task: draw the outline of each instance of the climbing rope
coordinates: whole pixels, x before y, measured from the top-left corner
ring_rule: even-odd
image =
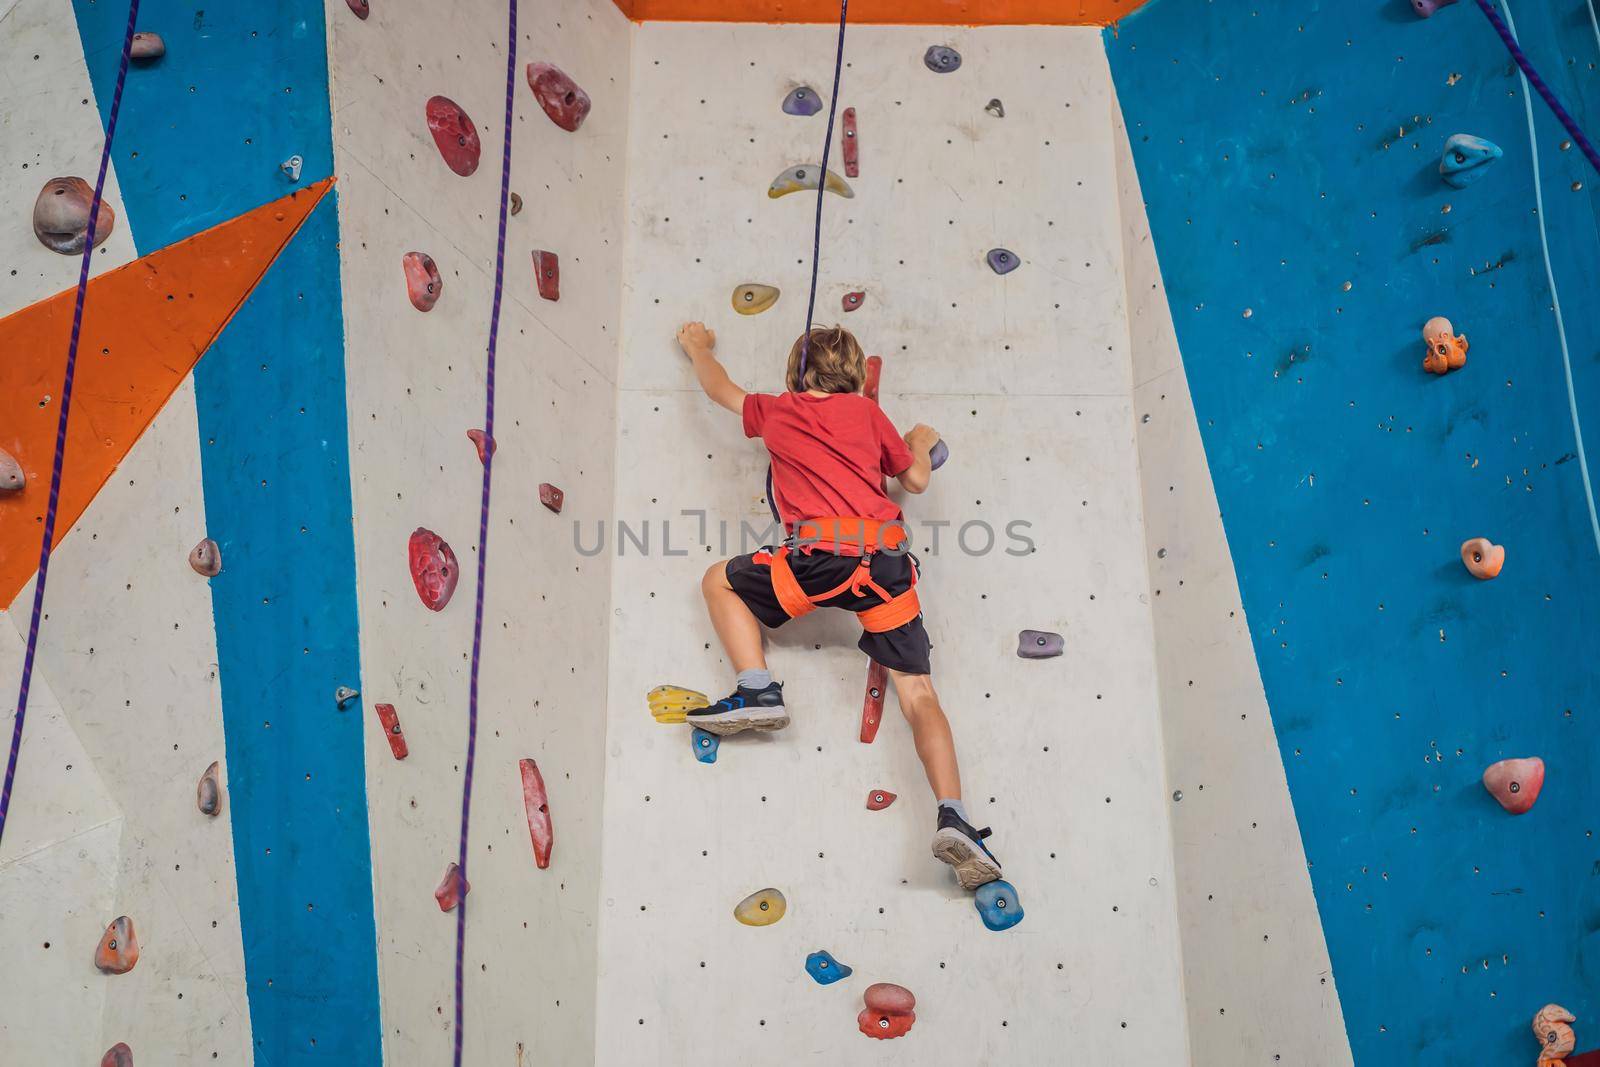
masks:
[[[1525,82],[1531,84],[1567,131],[1598,173],[1600,173],[1600,154],[1538,73],[1521,47],[1514,32],[1498,14],[1487,0],[1476,0],[1477,4],[1491,23],[1522,72]]]
[[[140,0],[130,0],[129,12],[92,200],[77,286],[62,392],[51,478],[29,629],[5,777],[0,789],[0,837],[3,837],[17,767],[42,618],[42,610],[57,518],[78,349],[95,240],[97,216],[102,206],[104,189],[125,81],[129,68],[132,44]]]
[[[836,48],[836,58],[822,160],[818,181],[813,241],[813,255],[807,309],[803,328],[800,367],[800,380],[803,387],[808,358],[809,341],[814,311],[819,272],[821,228],[833,131],[841,81],[848,5],[848,0],[841,0],[841,6]],[[769,461],[766,483],[767,500],[775,523],[781,528],[782,521],[775,503],[772,466]]]
[[[1523,70],[1524,100],[1531,152],[1536,207],[1545,271],[1551,295],[1563,362],[1570,420],[1574,431],[1577,457],[1596,549],[1600,552],[1600,517],[1597,513],[1575,393],[1569,348],[1560,300],[1550,255],[1542,191],[1542,180],[1533,110],[1527,89],[1529,80],[1527,73],[1531,68],[1519,59]],[[1506,16],[1510,23],[1508,30],[1514,54],[1521,53],[1516,41],[1514,20],[1507,0],[1502,0],[1506,5]]]
[[[454,985],[455,999],[453,1064],[461,1067],[463,1048],[464,993],[464,955],[466,931],[469,822],[474,773],[476,740],[479,712],[479,689],[486,579],[486,569],[494,445],[495,376],[498,327],[503,291],[511,161],[512,132],[516,82],[517,0],[510,0],[508,7],[507,65],[502,170],[500,189],[497,246],[492,305],[487,343],[483,461],[473,638],[469,675],[468,738],[464,775],[459,844]]]

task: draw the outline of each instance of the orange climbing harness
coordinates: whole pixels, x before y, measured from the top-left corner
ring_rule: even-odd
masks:
[[[860,563],[849,579],[833,588],[810,597],[801,588],[787,559],[794,547],[787,543],[771,550],[763,550],[752,555],[753,562],[770,566],[773,589],[780,605],[791,618],[797,618],[812,611],[821,604],[848,591],[861,598],[869,589],[884,602],[856,613],[865,631],[876,633],[892,630],[913,620],[921,613],[915,588],[916,568],[911,568],[911,586],[898,596],[892,595],[872,578],[870,568],[873,557],[879,549],[894,550],[906,542],[907,534],[903,523],[844,516],[829,516],[798,523],[793,539],[802,543],[858,544],[862,551]]]

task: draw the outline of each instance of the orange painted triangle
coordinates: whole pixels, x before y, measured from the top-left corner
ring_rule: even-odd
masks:
[[[58,545],[190,371],[239,309],[333,183],[330,177],[88,281],[54,543]],[[55,449],[60,399],[76,295],[76,286],[0,320],[0,446],[18,460],[28,480],[22,491],[0,495],[0,611],[7,607],[36,571]]]

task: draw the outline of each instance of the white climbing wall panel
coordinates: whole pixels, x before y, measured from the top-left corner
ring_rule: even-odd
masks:
[[[1274,1061],[1274,1056],[1310,1067],[1345,1067],[1352,1060],[1304,854],[1178,347],[1120,111],[1113,101],[1119,189],[1122,203],[1135,404],[1163,727],[1170,785],[1185,798],[1174,804],[1172,818],[1184,971],[1194,1063],[1203,1067]]]
[[[161,1051],[161,1062],[236,1065],[251,1062],[230,821],[204,818],[195,808],[195,781],[214,759],[226,770],[209,586],[186,565],[187,551],[205,534],[193,385],[185,380],[53,555],[46,606],[48,620],[39,647],[16,789],[0,857],[0,1001],[0,1063],[94,1063],[116,1041]],[[52,176],[95,177],[103,137],[69,0],[21,0],[0,13],[0,192],[15,224],[0,229],[0,317],[75,285],[81,260],[47,251],[26,223],[41,185]],[[9,742],[33,594],[30,581],[0,618],[0,731]],[[91,965],[94,948],[107,923],[122,913],[132,916],[144,949],[138,967],[124,976],[103,976]],[[104,194],[118,221],[93,261],[97,274],[135,258],[134,246],[112,167]]]
[[[794,725],[776,736],[723,741],[715,766],[694,761],[686,728],[656,726],[643,705],[646,690],[669,680],[721,695],[733,681],[700,604],[697,581],[708,563],[739,548],[739,520],[764,527],[764,455],[732,417],[701,397],[672,337],[683,319],[708,320],[732,374],[749,389],[779,390],[784,356],[804,321],[814,197],[767,198],[767,183],[791,164],[819,161],[826,116],[784,116],[778,102],[798,83],[830,91],[833,28],[644,24],[635,33],[615,517],[652,535],[648,556],[630,544],[614,563],[596,1061],[603,1064],[1036,1063],[1187,1062],[1187,1038],[1133,412],[1109,76],[1094,30],[852,27],[841,104],[858,109],[862,164],[853,199],[827,198],[817,319],[848,324],[884,362],[882,403],[900,426],[925,420],[947,434],[954,455],[925,496],[905,502],[923,551],[935,680],[953,721],[972,816],[998,832],[993,842],[1028,911],[1021,927],[992,934],[929,850],[934,807],[892,697],[876,743],[857,742],[866,666],[850,619],[813,616],[774,638],[770,661],[787,688]],[[884,979],[916,993],[918,1021],[906,1039],[875,1046],[855,1028],[862,989]],[[745,894],[770,885],[787,894],[788,916],[768,929],[737,925],[731,909]],[[1038,663],[1015,657],[1016,632],[1026,626],[1065,633],[1067,656]],[[729,294],[744,281],[780,286],[778,305],[756,318],[734,315]],[[819,988],[801,965],[819,947],[857,970],[851,980]],[[967,522],[989,523],[1000,542],[987,556],[961,552],[955,532]],[[958,47],[966,62],[954,75],[928,72],[921,55],[934,42]],[[1007,556],[1005,527],[1027,521],[1037,552]],[[1020,254],[1022,267],[999,278],[983,262],[996,244]],[[901,795],[881,814],[863,808],[873,786]],[[866,290],[863,309],[841,315],[842,293]],[[933,553],[922,520],[950,521]],[[685,508],[709,512],[708,539]],[[728,550],[716,543],[721,519],[732,524]],[[662,524],[670,519],[674,552],[663,552]],[[983,110],[997,96],[1007,116]]]
[[[505,6],[497,0],[469,0],[438,19],[377,3],[364,23],[330,2],[328,20],[341,229],[351,454],[367,729],[366,760],[386,1063],[448,1063],[452,1040],[455,916],[440,913],[432,892],[458,851],[481,467],[465,431],[483,425],[483,356],[491,305],[504,116]],[[571,548],[573,521],[596,522],[611,509],[627,80],[628,23],[608,1],[521,4],[512,188],[525,205],[509,222],[498,360],[495,480],[471,839],[466,1032],[467,1063],[583,1063],[592,1057],[610,567],[607,558],[580,559]],[[420,604],[407,569],[407,538],[422,525],[451,543],[465,572],[448,611],[433,616]],[[463,179],[445,168],[422,120],[422,102],[446,93],[475,120],[484,149],[477,173]],[[593,115],[576,135],[553,126],[531,95],[523,71],[530,60],[555,61],[593,96]],[[538,760],[556,826],[550,869],[535,869],[520,790],[518,759]],[[444,280],[443,296],[426,315],[408,303],[400,259],[413,249],[431,254]],[[539,299],[530,254],[539,247],[561,256],[561,300]],[[396,762],[371,707],[394,703],[410,749],[407,760]],[[567,494],[559,517],[539,505],[537,483],[552,482]]]

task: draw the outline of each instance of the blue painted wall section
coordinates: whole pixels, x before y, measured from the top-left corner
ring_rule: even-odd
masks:
[[[336,711],[334,688],[360,685],[336,209],[329,195],[195,370],[208,531],[221,545],[226,569],[212,584],[227,746],[227,776],[256,1064],[379,1064],[381,1051],[361,710]],[[158,65],[131,71],[116,142],[116,165],[132,232],[141,253],[159,248],[271,200],[295,187],[277,166],[292,154],[305,158],[300,186],[331,174],[332,147],[322,4],[310,0],[204,5],[144,0],[138,27],[163,34],[168,52]],[[115,63],[96,60],[119,46],[128,8],[115,0],[74,0],[98,100],[108,102]]]
[[[1590,526],[1541,251],[1523,89],[1501,43],[1469,0],[1420,21],[1403,0],[1255,4],[1157,0],[1105,38],[1304,843],[1356,1061],[1361,1066],[1531,1063],[1537,1052],[1527,1023],[1546,1001],[1562,1002],[1579,1017],[1579,1049],[1600,1047],[1600,846],[1595,842],[1600,685],[1593,661],[1600,625],[1600,563]],[[1594,176],[1537,99],[1533,101],[1552,249],[1592,459],[1600,449],[1600,342],[1594,294],[1600,267]],[[1513,2],[1526,47],[1583,124],[1596,129],[1599,51],[1584,1]],[[1540,754],[1550,770],[1538,807],[1519,819],[1503,814],[1477,781],[1492,760]],[[1443,141],[1457,131],[1495,140],[1506,155],[1477,186],[1453,191],[1436,172]],[[1422,373],[1420,325],[1441,313],[1471,340],[1467,367],[1442,379]],[[1480,534],[1508,547],[1504,574],[1485,584],[1468,577],[1457,557],[1460,541]]]

